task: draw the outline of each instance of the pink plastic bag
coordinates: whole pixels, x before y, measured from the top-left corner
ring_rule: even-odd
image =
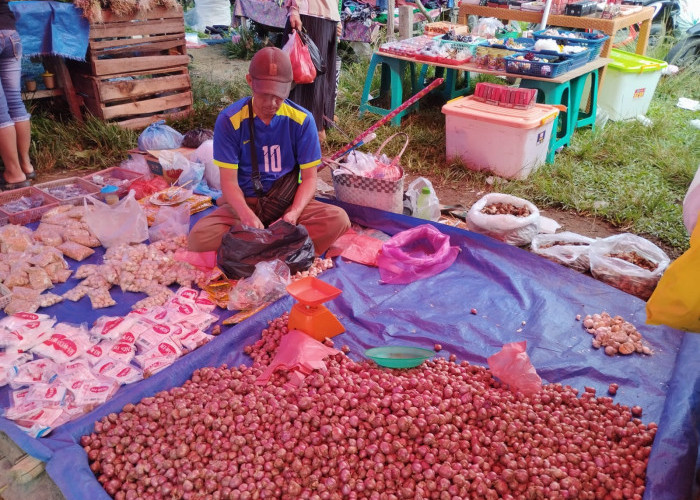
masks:
[[[542,382],[540,377],[532,364],[526,351],[526,341],[505,344],[501,350],[487,359],[488,364],[493,374],[504,383],[509,385],[513,391],[517,390],[527,395],[534,394],[540,390],[542,386]]]
[[[305,377],[314,370],[326,370],[326,363],[322,360],[328,356],[338,354],[340,351],[326,346],[303,332],[296,330],[291,330],[281,338],[279,347],[273,360],[267,368],[255,382],[259,385],[266,384],[276,368],[281,367],[290,373],[290,382],[286,385],[298,386]]]
[[[449,245],[449,236],[442,233],[432,225],[423,224],[394,235],[389,241],[385,242],[377,259],[381,280],[386,283],[397,284],[406,284],[435,275],[445,270],[455,261],[460,249]]]

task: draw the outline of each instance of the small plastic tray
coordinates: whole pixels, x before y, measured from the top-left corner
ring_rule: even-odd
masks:
[[[365,355],[379,365],[390,368],[410,368],[418,366],[436,354],[431,350],[409,346],[387,346],[385,347],[378,347],[369,349],[365,351]]]
[[[4,309],[10,304],[12,294],[10,290],[4,285],[0,283],[0,310]]]
[[[40,220],[43,214],[53,208],[59,205],[59,200],[33,186],[17,189],[0,193],[0,218],[7,217],[10,223],[20,225],[25,225]],[[43,202],[41,206],[18,212],[10,213],[3,210],[2,207],[8,203],[26,196],[42,198]]]
[[[100,191],[100,187],[85,179],[78,177],[72,177],[48,182],[35,185],[36,188],[58,200],[60,204],[71,204],[76,205],[82,203],[86,196],[91,195],[96,196]],[[80,188],[81,188],[84,193],[77,196],[66,198],[62,198],[53,193],[57,192],[51,190],[70,185],[75,185]]]
[[[116,185],[109,182],[101,182],[100,179],[106,181],[111,178],[121,181],[117,186],[117,195],[121,197],[126,195],[132,182],[142,178],[143,174],[115,166],[85,176],[82,178],[100,187],[102,187],[109,184]]]
[[[489,46],[493,48],[497,48],[520,52],[527,51],[533,51],[534,49],[535,40],[531,38],[507,38],[503,39],[498,39],[500,43],[493,43],[485,42],[481,44],[484,45]],[[526,46],[523,48],[517,48],[509,45],[509,41],[511,43],[516,43]]]
[[[301,303],[310,306],[316,306],[336,298],[343,292],[341,290],[315,277],[305,277],[290,284],[285,288],[289,294]]]
[[[563,55],[552,56],[539,54],[541,55],[536,56],[547,60],[545,61],[534,61],[517,59],[516,56],[508,56],[505,58],[506,66],[506,72],[513,74],[522,74],[539,77],[548,78],[554,78],[568,71],[572,68],[572,63],[571,58]]]
[[[572,36],[557,36],[544,33],[548,30],[534,31],[533,36],[535,40],[542,39],[553,39],[562,44],[573,43],[585,44],[589,46],[591,50],[589,57],[589,61],[591,61],[598,57],[604,44],[610,36],[606,35],[592,33],[557,30],[558,32],[574,35]]]

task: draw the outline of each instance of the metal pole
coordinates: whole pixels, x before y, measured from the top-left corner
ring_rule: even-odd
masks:
[[[545,29],[546,27],[550,11],[552,2],[552,0],[546,0],[544,10],[542,16],[541,22],[539,28],[541,30]]]

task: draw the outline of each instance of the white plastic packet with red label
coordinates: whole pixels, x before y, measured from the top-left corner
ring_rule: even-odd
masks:
[[[52,407],[40,407],[31,412],[26,413],[16,419],[13,419],[16,425],[32,437],[41,437],[47,435],[51,430],[57,426],[57,423],[63,411],[60,407],[50,408]]]
[[[89,349],[85,352],[84,357],[92,367],[94,365],[106,357],[108,352],[110,351],[115,344],[115,342],[111,341],[103,341],[98,344],[94,345]]]
[[[112,346],[107,353],[108,357],[125,363],[129,363],[134,357],[136,353],[136,345],[125,342],[115,342]]]
[[[27,402],[27,396],[30,392],[30,388],[25,388],[21,389],[10,391],[10,407],[17,407]]]
[[[175,297],[191,302],[195,302],[198,297],[198,293],[195,289],[187,287],[180,287],[175,294]]]
[[[201,291],[198,298],[194,301],[200,311],[211,313],[217,306],[209,297],[205,291]]]
[[[96,380],[96,378],[89,366],[89,362],[84,359],[79,359],[61,367],[58,376],[56,380],[62,384],[70,391],[74,394],[80,389],[85,382],[92,380]]]
[[[113,394],[118,390],[119,386],[117,382],[110,380],[97,380],[93,381],[90,381],[82,385],[75,395],[75,404],[83,406],[94,406],[102,404],[112,397]]]
[[[71,325],[67,323],[60,323],[55,326],[54,331],[50,337],[31,349],[34,353],[53,360],[59,364],[63,364],[71,361],[82,355],[96,343],[88,335],[88,330],[85,324],[79,326]]]
[[[131,317],[118,317],[102,316],[96,320],[93,326],[90,330],[90,335],[95,338],[101,339],[118,340],[137,320],[137,318]]]
[[[118,338],[118,342],[124,342],[132,344],[135,344],[138,339],[142,333],[149,329],[152,326],[148,323],[136,320],[133,325]]]
[[[0,352],[0,387],[9,383],[10,377],[10,371],[13,367],[21,365],[33,359],[33,355],[30,353],[23,353],[8,351]]]
[[[168,312],[167,318],[169,323],[179,323],[186,320],[195,314],[199,312],[195,305],[194,301],[185,300],[180,297],[175,296],[167,303],[165,307]]]
[[[155,346],[143,354],[137,355],[134,359],[138,366],[144,370],[144,378],[146,375],[146,371],[150,368],[152,369],[155,361],[161,361],[168,362],[171,364],[182,355],[182,351],[177,342],[174,338],[170,337],[162,340]]]
[[[135,343],[140,353],[144,353],[152,349],[165,339],[180,335],[183,329],[181,325],[163,324],[162,323],[153,325],[148,329],[142,333]]]
[[[183,347],[191,351],[207,343],[213,338],[194,326],[187,323],[183,323],[184,328],[180,334],[176,336],[177,339]]]
[[[136,382],[142,379],[143,377],[142,371],[130,364],[123,363],[116,360],[106,359],[94,367],[95,372],[100,376],[116,381],[121,385]]]
[[[29,389],[29,391],[26,397],[27,401],[36,401],[45,406],[61,406],[64,402],[66,396],[67,388],[61,384],[55,382],[50,384],[42,383],[33,384]]]
[[[160,306],[155,306],[157,307],[135,309],[130,312],[126,317],[135,317],[143,321],[154,323],[159,323],[165,321],[168,314],[168,312],[164,307]]]
[[[30,313],[17,313],[13,315],[5,317],[0,322],[4,324],[0,326],[0,348],[10,349],[18,351],[25,351],[30,349],[41,342],[48,337],[56,320],[46,315]]]
[[[51,359],[38,359],[15,367],[10,370],[10,387],[17,389],[23,386],[39,382],[51,383],[57,375],[58,371],[58,366]]]
[[[9,330],[14,330],[24,326],[28,323],[39,321],[50,320],[51,318],[49,315],[43,314],[19,312],[1,319],[0,320],[0,328],[5,328]]]

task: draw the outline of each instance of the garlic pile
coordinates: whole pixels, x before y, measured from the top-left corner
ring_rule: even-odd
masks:
[[[583,321],[583,325],[590,334],[594,335],[592,342],[592,346],[597,349],[603,347],[607,355],[612,356],[619,353],[625,355],[631,354],[635,352],[649,355],[653,354],[651,348],[644,344],[641,333],[630,323],[619,316],[612,317],[605,311],[600,314],[587,315]]]

